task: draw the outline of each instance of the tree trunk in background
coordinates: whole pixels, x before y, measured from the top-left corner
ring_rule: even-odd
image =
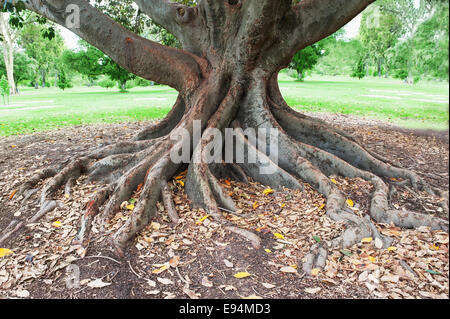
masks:
[[[16,86],[14,78],[14,40],[13,34],[11,32],[10,27],[8,22],[9,20],[9,14],[7,13],[0,12],[0,31],[3,37],[3,41],[2,41],[4,60],[7,76],[8,83],[10,88],[10,94],[13,95],[17,93]]]

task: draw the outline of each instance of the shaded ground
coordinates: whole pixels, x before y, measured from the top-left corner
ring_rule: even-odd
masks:
[[[257,183],[245,185],[229,180],[222,180],[223,185],[238,203],[239,211],[224,215],[240,227],[257,232],[263,238],[263,248],[255,251],[249,243],[225,230],[201,210],[192,208],[183,188],[184,177],[181,171],[169,184],[174,194],[180,221],[178,225],[172,225],[162,205],[158,217],[131,244],[124,259],[118,259],[109,248],[107,237],[95,231],[84,260],[69,246],[76,232],[81,211],[98,185],[77,183],[72,199],[63,199],[66,205],[48,214],[38,223],[25,228],[15,237],[0,246],[12,250],[12,254],[0,258],[0,297],[45,298],[237,298],[253,297],[274,298],[449,298],[448,275],[449,269],[448,234],[423,228],[414,231],[398,229],[389,225],[378,225],[381,232],[395,238],[392,246],[386,250],[377,250],[370,238],[348,250],[334,251],[329,256],[326,268],[310,278],[301,273],[301,262],[313,242],[334,238],[342,230],[342,226],[325,216],[324,205],[325,199],[305,183],[303,190],[271,190]],[[137,123],[82,126],[24,136],[0,138],[0,231],[4,229],[14,217],[24,218],[36,213],[38,192],[27,205],[21,207],[20,198],[9,199],[12,191],[37,169],[60,162],[104,143],[127,140],[148,123]],[[431,184],[442,189],[448,189],[449,155],[448,132],[412,131],[387,126],[383,123],[354,117],[321,113],[317,115],[350,131],[368,146],[393,162],[417,172]],[[397,192],[392,195],[393,205],[432,214],[448,219],[439,204],[439,199],[413,192],[406,187],[397,187]],[[355,213],[364,215],[368,209],[371,184],[359,179],[345,179],[337,176],[332,179],[346,193]],[[69,290],[66,284],[68,265],[78,265],[80,272],[81,286]],[[118,228],[126,220],[131,211],[125,207],[108,226],[108,232]]]

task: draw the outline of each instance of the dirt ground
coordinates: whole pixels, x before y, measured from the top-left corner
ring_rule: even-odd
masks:
[[[132,205],[118,213],[108,226],[105,234],[95,229],[84,258],[70,244],[76,233],[83,208],[99,185],[77,182],[71,199],[60,196],[65,205],[49,213],[36,223],[27,225],[12,238],[0,244],[0,288],[0,298],[148,298],[155,299],[192,298],[209,299],[250,298],[353,298],[449,298],[449,274],[448,234],[423,227],[417,230],[402,230],[390,225],[377,225],[380,231],[394,239],[391,248],[378,250],[370,237],[350,249],[331,251],[325,268],[307,277],[301,270],[302,261],[312,244],[333,238],[342,231],[343,225],[329,219],[324,212],[325,199],[307,184],[300,190],[272,190],[258,183],[242,184],[226,179],[221,181],[240,209],[232,214],[224,212],[224,216],[240,227],[253,231],[262,238],[263,248],[254,250],[250,243],[226,230],[200,209],[194,209],[183,191],[184,174],[180,172],[170,183],[180,220],[176,226],[172,224],[161,204],[158,217],[129,245],[124,258],[116,257],[108,243],[108,235],[125,222],[132,210]],[[62,162],[101,145],[131,138],[149,122],[80,126],[22,136],[0,137],[0,233],[14,219],[27,219],[37,211],[39,192],[26,203],[12,195],[19,185],[39,169]],[[370,148],[396,164],[415,171],[436,188],[449,189],[449,151],[448,132],[414,131],[396,128],[384,123],[357,117],[329,114],[314,114],[353,133]],[[439,203],[443,200],[399,185],[391,197],[393,206],[435,215],[449,220]],[[334,176],[333,180],[348,196],[349,208],[359,215],[367,214],[372,185],[362,180]],[[70,286],[73,274],[79,274],[79,286]],[[399,180],[388,180],[394,184]]]

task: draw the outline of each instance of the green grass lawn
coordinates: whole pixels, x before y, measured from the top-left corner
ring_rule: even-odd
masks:
[[[310,77],[304,82],[297,82],[283,73],[280,76],[280,88],[289,105],[299,110],[314,112],[327,112],[351,114],[385,120],[404,127],[446,129],[449,123],[448,83],[408,85],[396,80],[371,78],[360,80],[343,77]],[[20,96],[11,96],[9,105],[0,105],[0,135],[4,136],[53,129],[60,127],[91,123],[108,122],[122,122],[163,118],[175,102],[177,95],[176,91],[166,86],[155,86],[143,88],[133,88],[127,93],[120,93],[115,89],[104,89],[99,87],[87,88],[74,88],[63,91],[53,88],[40,89],[22,88]]]

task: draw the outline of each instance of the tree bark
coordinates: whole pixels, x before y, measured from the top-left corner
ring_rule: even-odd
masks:
[[[343,234],[328,243],[332,247],[348,247],[369,236],[378,237],[387,247],[389,240],[378,233],[372,221],[395,224],[401,227],[427,226],[448,231],[448,222],[422,214],[392,210],[387,201],[389,189],[383,178],[402,178],[416,188],[436,193],[414,173],[391,165],[356,141],[351,135],[320,120],[306,116],[291,109],[283,99],[277,80],[278,72],[287,66],[297,51],[338,30],[372,2],[351,0],[305,0],[294,6],[287,0],[201,0],[192,8],[162,0],[135,1],[145,13],[177,36],[184,50],[171,49],[134,35],[91,6],[87,1],[70,0],[81,7],[81,20],[90,22],[73,31],[109,55],[124,68],[138,75],[177,88],[179,96],[173,109],[163,121],[140,132],[133,141],[122,142],[94,150],[53,170],[38,173],[17,192],[24,195],[42,179],[48,179],[41,193],[41,207],[48,208],[57,206],[53,198],[58,190],[84,175],[105,185],[87,205],[76,242],[82,244],[89,240],[89,225],[93,219],[102,224],[107,223],[136,190],[140,190],[140,197],[129,219],[111,238],[118,254],[122,255],[128,241],[147,225],[157,212],[156,204],[162,194],[167,207],[171,207],[165,183],[188,164],[185,187],[189,198],[230,231],[246,237],[257,250],[260,246],[258,237],[250,231],[236,228],[221,215],[223,210],[236,211],[235,204],[219,181],[220,176],[232,176],[245,182],[249,178],[272,187],[301,188],[300,180],[307,182],[327,198],[327,214],[332,219],[345,222],[347,227]],[[366,219],[345,211],[345,197],[329,179],[331,174],[368,180],[374,185],[370,209]],[[64,6],[70,1],[28,0],[26,7],[58,23],[64,23]],[[238,150],[229,158],[222,154],[211,164],[209,148],[218,131],[223,133],[227,129],[233,129],[233,149]],[[303,269],[309,273],[314,266],[324,266],[327,246],[313,246]],[[190,149],[187,163],[173,161],[171,155],[180,153],[187,143]],[[252,139],[248,131],[260,129],[270,133]],[[262,173],[261,168],[271,168],[271,174]],[[276,147],[271,147],[272,139],[277,136]]]

